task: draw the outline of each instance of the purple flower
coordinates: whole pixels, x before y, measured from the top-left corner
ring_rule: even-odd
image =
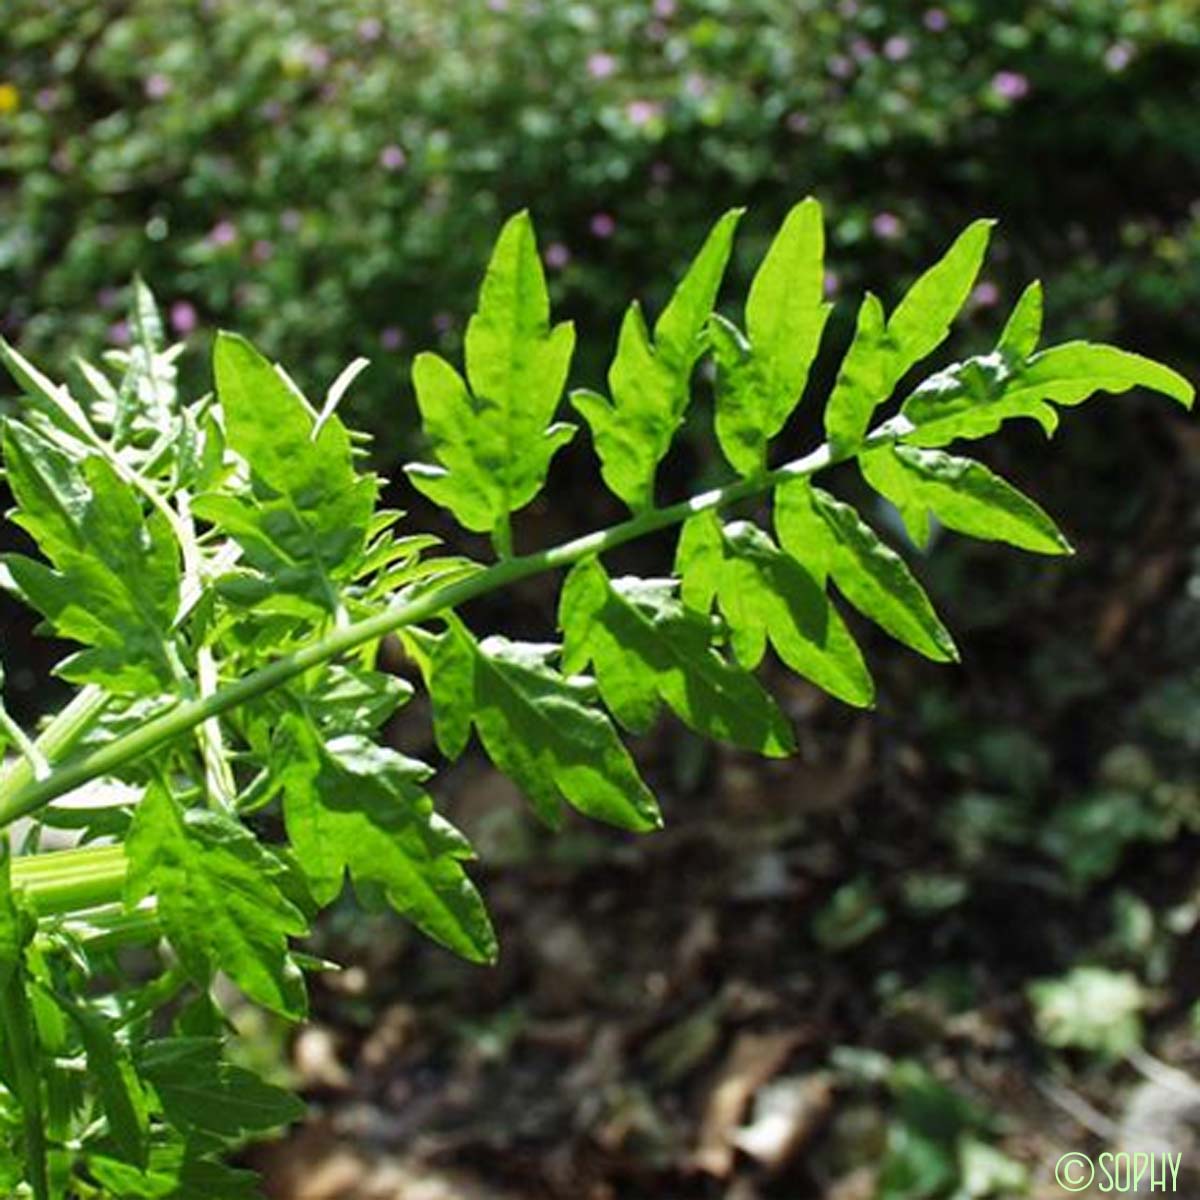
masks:
[[[838,6],[839,15],[845,19],[852,19],[858,15],[859,11],[859,5],[856,0],[841,0]]]
[[[900,236],[903,227],[900,219],[895,213],[884,211],[876,214],[872,219],[871,224],[872,230],[877,237],[883,240],[893,240]]]
[[[1000,295],[999,288],[993,281],[984,280],[975,286],[970,295],[970,301],[976,307],[983,308],[992,307],[998,302]]]
[[[646,33],[647,39],[653,42],[663,42],[668,37],[669,31],[666,25],[662,21],[655,20],[648,23],[646,27]]]
[[[305,50],[304,57],[308,68],[315,73],[321,73],[328,69],[332,61],[332,55],[328,48],[319,44],[312,44]]]
[[[854,66],[850,59],[843,55],[834,55],[829,57],[826,64],[829,74],[835,78],[844,80],[850,77],[854,71]]]
[[[945,11],[939,8],[931,8],[926,11],[923,18],[923,23],[929,31],[937,33],[943,32],[948,28],[949,19]]]
[[[97,303],[103,309],[113,309],[120,303],[121,297],[121,293],[119,289],[111,286],[105,286],[100,289],[97,294]]]
[[[1018,101],[1027,95],[1030,89],[1030,83],[1026,76],[1018,72],[1003,70],[996,73],[991,80],[991,86],[993,91],[1002,98],[1009,101]]]
[[[549,269],[557,271],[565,268],[570,261],[571,255],[567,246],[560,242],[552,242],[546,248],[543,255],[544,263]]]
[[[123,319],[110,325],[108,331],[108,339],[117,346],[128,346],[131,341],[131,333],[129,323]]]
[[[360,21],[357,28],[357,33],[360,40],[365,43],[371,43],[376,41],[381,37],[383,30],[383,24],[378,18],[370,17]]]
[[[831,297],[836,295],[840,288],[840,280],[838,275],[833,270],[825,270],[823,281],[824,296]]]
[[[861,63],[869,61],[875,57],[875,50],[870,41],[865,38],[860,37],[855,39],[851,42],[850,49],[851,55],[857,62]]]
[[[586,64],[587,73],[594,79],[601,80],[611,77],[617,69],[617,59],[610,53],[603,51],[597,51],[588,56]]]
[[[171,306],[169,313],[170,325],[177,335],[181,337],[186,337],[194,331],[198,323],[197,313],[193,304],[186,300],[177,300]]]
[[[172,90],[172,82],[169,77],[161,73],[154,73],[147,78],[144,85],[144,90],[147,97],[152,100],[160,100],[166,97]]]
[[[254,241],[251,248],[251,258],[254,262],[262,264],[268,261],[273,257],[275,249],[274,245],[270,240],[261,238]]]
[[[667,20],[676,14],[678,7],[677,0],[654,0],[653,9],[654,15],[662,19]]]
[[[209,231],[208,240],[212,245],[222,247],[231,245],[237,239],[237,229],[233,222],[227,219],[222,219]]]
[[[589,225],[592,235],[600,239],[608,239],[615,233],[616,223],[612,215],[606,212],[597,212],[592,216]]]
[[[902,35],[894,35],[886,39],[883,48],[883,54],[889,61],[896,62],[906,59],[911,51],[911,44],[910,39]]]
[[[432,316],[432,325],[435,331],[440,335],[444,335],[452,329],[454,324],[453,316],[449,313],[445,312],[438,312]]]
[[[382,347],[388,351],[396,351],[404,344],[405,338],[404,332],[399,326],[388,326],[380,331],[379,339]]]
[[[1123,71],[1133,57],[1133,47],[1127,42],[1117,42],[1108,47],[1104,55],[1104,62],[1107,68],[1114,73]]]
[[[260,106],[259,112],[263,118],[273,124],[278,124],[282,122],[284,118],[285,112],[283,104],[280,101],[272,99],[265,102]]]
[[[810,130],[812,122],[809,115],[801,112],[791,112],[787,117],[785,122],[789,131],[796,134],[803,134]]]
[[[290,208],[283,211],[280,215],[280,223],[283,229],[288,232],[294,232],[298,231],[302,223],[302,217],[299,211]]]
[[[384,147],[380,153],[379,160],[381,167],[390,172],[398,171],[404,168],[407,162],[407,158],[404,151],[400,146],[393,143]]]
[[[693,98],[700,99],[707,95],[710,89],[710,81],[704,76],[696,72],[689,72],[684,81],[684,88],[687,94]]]
[[[47,112],[52,110],[57,106],[59,99],[59,94],[56,88],[47,87],[39,89],[35,96],[35,105],[40,111]]]
[[[508,11],[508,0],[488,0],[488,8],[495,13],[503,13]]]
[[[660,118],[662,114],[662,106],[659,102],[643,99],[629,101],[625,108],[627,119],[635,126],[641,128]]]

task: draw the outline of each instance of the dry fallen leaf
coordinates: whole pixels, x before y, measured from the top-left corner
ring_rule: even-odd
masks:
[[[793,1030],[778,1030],[765,1033],[744,1032],[739,1034],[721,1070],[706,1107],[693,1164],[698,1169],[720,1178],[726,1177],[732,1168],[735,1152],[734,1137],[747,1106],[757,1091],[781,1070],[794,1047],[802,1040],[802,1034]]]

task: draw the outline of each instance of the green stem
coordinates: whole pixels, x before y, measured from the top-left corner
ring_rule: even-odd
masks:
[[[51,764],[69,752],[95,723],[109,702],[109,695],[97,685],[88,685],[81,689],[32,743],[39,755]],[[0,796],[12,794],[27,786],[35,776],[32,764],[27,755],[13,762],[0,780]]]
[[[42,1110],[42,1097],[35,1029],[26,991],[23,956],[21,963],[0,986],[0,1031],[3,1035],[3,1048],[21,1115],[24,1139],[25,1169],[36,1200],[49,1200],[50,1192],[47,1164],[47,1149]]]
[[[20,889],[40,917],[70,913],[119,901],[123,894],[127,863],[123,846],[116,845],[82,848],[14,858],[12,862],[12,880],[14,888]]]
[[[405,626],[416,624],[530,576],[566,567],[654,532],[681,523],[697,513],[721,508],[755,497],[789,479],[806,477],[873,447],[893,441],[908,427],[894,420],[879,427],[856,448],[833,451],[828,444],[767,473],[714,489],[667,507],[651,510],[620,523],[532,554],[505,559],[473,575],[398,604],[352,624],[336,628],[310,644],[218,689],[210,696],[187,700],[100,748],[55,768],[50,776],[15,790],[0,786],[0,827],[36,810],[61,795],[102,776],[113,774],[134,760],[193,730],[196,726],[280,686],[308,670]]]

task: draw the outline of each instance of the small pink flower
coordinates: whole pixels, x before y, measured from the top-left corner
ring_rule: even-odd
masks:
[[[796,134],[802,134],[807,132],[811,129],[812,121],[808,114],[797,112],[791,112],[787,117],[785,122],[789,131]]]
[[[618,65],[615,56],[605,51],[597,51],[588,56],[586,66],[588,74],[594,79],[601,80],[609,78],[615,73]]]
[[[1006,100],[1013,101],[1019,100],[1026,96],[1030,89],[1030,83],[1026,76],[1018,72],[1003,70],[996,73],[991,80],[991,88],[997,95]]]
[[[147,97],[152,100],[160,100],[166,97],[172,90],[172,82],[169,77],[161,73],[154,73],[147,78],[144,85],[144,90]]]
[[[453,328],[454,322],[453,316],[449,313],[445,312],[437,312],[432,318],[432,325],[434,329],[438,334],[443,335],[447,334]]]
[[[108,331],[108,339],[117,346],[128,346],[131,341],[131,333],[129,323],[123,319],[110,325]]]
[[[380,39],[383,32],[383,24],[378,18],[370,17],[360,21],[357,28],[357,34],[360,40],[365,43],[372,43]]]
[[[1128,66],[1133,56],[1133,48],[1128,42],[1117,42],[1108,47],[1104,55],[1104,61],[1107,68],[1114,73],[1122,71]]]
[[[543,255],[545,265],[550,269],[556,271],[561,270],[567,266],[572,256],[567,246],[560,242],[552,242],[546,248]]]
[[[616,229],[616,222],[612,215],[606,212],[597,212],[592,216],[589,225],[592,235],[600,239],[607,239],[613,236]]]
[[[283,121],[285,113],[283,104],[277,100],[269,100],[260,105],[259,112],[264,119],[273,124],[279,124]]]
[[[212,245],[223,247],[231,245],[237,239],[237,229],[233,222],[227,219],[223,219],[213,226],[208,235],[208,240]]]
[[[39,90],[35,96],[35,104],[39,111],[48,112],[57,107],[59,99],[59,94],[57,89],[48,87]]]
[[[194,331],[198,323],[198,318],[196,310],[192,303],[186,300],[177,300],[171,306],[169,313],[170,326],[179,337],[186,337]]]
[[[488,0],[488,6],[489,10],[495,13],[503,13],[508,11],[508,0]]]
[[[260,264],[268,261],[273,257],[275,249],[274,245],[270,240],[261,238],[254,241],[251,248],[251,257],[253,261]]]
[[[885,211],[877,214],[872,218],[871,225],[872,230],[877,237],[883,240],[893,240],[900,236],[902,229],[902,223],[899,217],[891,212]]]
[[[841,17],[845,19],[852,19],[859,14],[859,5],[856,0],[841,0],[838,6],[838,12]]]
[[[115,308],[121,302],[121,293],[119,289],[111,286],[105,286],[100,289],[97,294],[97,302],[100,307],[107,310]]]
[[[390,172],[399,171],[405,167],[407,160],[404,150],[397,144],[389,144],[382,149],[379,156],[379,163],[386,170]]]
[[[945,11],[939,8],[931,8],[926,11],[923,18],[923,23],[929,31],[937,33],[943,32],[949,27],[949,19]]]
[[[870,61],[875,57],[875,49],[867,38],[858,37],[851,42],[850,49],[852,57],[859,63]]]
[[[630,101],[626,106],[625,112],[630,123],[639,128],[644,127],[662,116],[662,105],[655,101],[643,99]]]
[[[396,351],[403,345],[405,340],[404,332],[399,326],[388,326],[380,331],[380,344],[386,351]]]
[[[332,62],[332,54],[328,48],[319,44],[313,44],[306,48],[304,55],[305,62],[311,72],[320,73],[328,69]]]
[[[896,62],[906,59],[911,52],[911,44],[910,39],[902,35],[894,35],[886,39],[883,48],[883,54],[889,61]]]
[[[302,217],[299,211],[294,209],[289,208],[284,210],[280,215],[280,223],[283,229],[288,232],[295,232],[300,229],[302,222]]]
[[[647,39],[652,42],[661,42],[665,41],[669,34],[668,27],[661,21],[655,20],[648,23],[645,30]]]
[[[684,88],[687,94],[693,98],[700,99],[707,95],[710,90],[710,81],[704,76],[695,72],[691,72],[684,78]]]
[[[827,58],[827,69],[830,75],[837,79],[845,80],[854,73],[854,66],[851,60],[843,55],[834,55]]]
[[[993,281],[984,280],[975,286],[969,298],[974,307],[983,308],[993,307],[998,301],[1000,296],[999,288]]]
[[[677,14],[678,9],[677,0],[654,0],[653,11],[656,16],[664,20],[668,20]]]
[[[840,288],[840,278],[833,270],[826,270],[824,274],[823,285],[824,295],[827,297],[832,297],[836,295]]]

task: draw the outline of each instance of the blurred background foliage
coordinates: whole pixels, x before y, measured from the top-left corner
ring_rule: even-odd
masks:
[[[488,248],[503,217],[520,206],[534,210],[559,305],[581,322],[583,373],[594,376],[613,343],[616,317],[633,294],[656,301],[722,207],[749,204],[754,218],[739,251],[742,276],[791,202],[811,191],[834,218],[831,289],[897,286],[971,217],[985,211],[1003,217],[1003,253],[975,300],[988,309],[1036,270],[1053,277],[1053,332],[1128,330],[1168,343],[1200,295],[1200,134],[1193,105],[1200,23],[1195,0],[951,0],[938,6],[819,0],[463,0],[337,0],[267,5],[175,0],[11,0],[6,9],[0,101],[0,267],[5,335],[50,361],[124,339],[122,284],[137,270],[156,283],[179,335],[236,325],[318,385],[358,353],[378,361],[357,392],[360,416],[391,429],[411,349],[456,342]]]
[[[1185,420],[1137,397],[1095,401],[1047,446],[1036,430],[1008,430],[987,455],[1061,518],[1080,555],[1062,565],[947,541],[919,566],[964,651],[964,667],[947,671],[896,653],[876,655],[880,711],[860,720],[796,682],[777,681],[802,734],[798,760],[764,767],[665,729],[639,748],[677,832],[635,847],[582,831],[548,843],[478,762],[448,775],[441,798],[481,849],[506,957],[487,979],[347,907],[322,934],[352,969],[318,991],[317,1043],[297,1041],[291,1069],[328,1107],[322,1137],[354,1141],[362,1173],[346,1195],[370,1196],[377,1149],[440,1136],[452,1160],[486,1168],[490,1196],[713,1196],[964,1197],[1037,1193],[1056,1154],[1128,1127],[1149,1104],[1144,1048],[1200,1074],[1193,940],[1200,912],[1200,437]],[[231,0],[8,0],[0,33],[0,331],[51,374],[126,340],[127,281],[138,271],[153,283],[195,387],[208,387],[207,340],[218,325],[245,332],[317,395],[356,354],[374,360],[346,401],[389,473],[414,450],[408,364],[425,347],[456,354],[487,252],[506,213],[532,210],[558,311],[579,326],[576,384],[599,384],[623,307],[635,295],[655,306],[723,208],[750,206],[725,295],[737,297],[776,223],[800,195],[817,193],[830,221],[828,292],[842,303],[826,340],[841,347],[861,288],[892,298],[972,216],[998,216],[1000,233],[956,344],[963,351],[993,334],[1023,283],[1046,278],[1049,336],[1106,338],[1164,359],[1195,378],[1200,362],[1200,0],[579,0],[318,0],[260,5]],[[581,437],[551,478],[551,499],[520,519],[530,546],[619,514],[593,485],[595,465]],[[46,708],[40,649],[4,609],[5,661],[25,712]],[[666,481],[678,495],[717,472],[703,405]],[[540,584],[494,617],[544,637],[554,597]],[[306,1164],[329,1150],[320,1138],[286,1147],[277,1194],[304,1196]],[[785,1149],[763,1156],[758,1104],[787,1111]],[[810,400],[780,450],[812,443],[821,406]],[[416,708],[397,731],[408,750],[434,752]],[[1157,1110],[1179,1145],[1185,1102]],[[403,494],[416,519],[449,533],[443,519]],[[731,1086],[744,1102],[731,1116],[712,1099]],[[730,1190],[694,1184],[697,1160]]]

